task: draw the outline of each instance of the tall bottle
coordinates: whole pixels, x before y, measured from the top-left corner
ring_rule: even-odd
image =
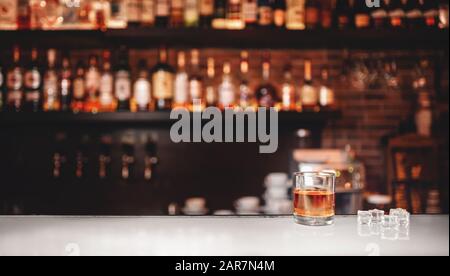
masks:
[[[24,106],[24,110],[30,112],[37,112],[41,110],[41,98],[42,78],[38,62],[38,51],[35,47],[31,51],[31,60],[25,71],[24,76],[25,100]]]
[[[305,13],[307,14],[305,15],[306,27],[308,29],[316,29],[320,27],[321,21],[320,16],[321,8],[321,4],[319,1],[315,0],[306,0]]]
[[[170,0],[155,0],[155,26],[160,27],[167,27],[169,22],[170,8]]]
[[[244,111],[245,109],[254,107],[254,101],[252,96],[253,96],[250,88],[249,81],[249,75],[248,77],[249,69],[249,56],[247,51],[242,51],[241,53],[240,70],[240,75],[239,96],[239,105]]]
[[[186,108],[189,106],[189,102],[188,79],[188,75],[186,71],[186,59],[184,50],[177,53],[177,67],[178,65],[177,72],[175,78],[175,84],[174,101],[173,108],[179,107]]]
[[[336,6],[334,18],[335,23],[333,24],[339,29],[347,29],[351,27],[353,21],[352,10],[349,0],[337,0],[336,2]]]
[[[372,20],[372,24],[374,28],[378,29],[382,29],[386,28],[389,24],[388,15],[388,8],[385,0],[382,1],[380,1],[380,5],[381,6],[372,8],[370,13]]]
[[[258,0],[258,25],[261,27],[272,27],[273,25],[273,10],[272,1],[270,0]]]
[[[228,108],[233,108],[235,104],[235,100],[236,92],[231,75],[231,66],[229,62],[225,62],[223,66],[223,74],[222,81],[219,86],[218,88],[219,100],[219,108],[223,109]]]
[[[171,28],[178,28],[183,27],[184,23],[184,1],[182,0],[171,0],[170,13],[170,20],[169,24]]]
[[[159,56],[157,64],[153,67],[152,72],[152,94],[154,98],[155,102],[155,110],[170,110],[172,106],[174,94],[174,76],[175,72],[173,68],[168,64],[168,50],[164,47],[160,47],[158,55]]]
[[[7,90],[6,95],[6,110],[14,112],[22,111],[23,107],[23,99],[24,95],[23,86],[23,72],[20,63],[20,51],[19,47],[14,47],[13,52],[13,62],[12,66],[8,69],[7,73],[6,86]]]
[[[61,97],[60,88],[62,88],[58,86],[58,80],[59,76],[56,67],[56,50],[50,48],[47,53],[47,68],[44,77],[43,93],[44,95],[44,111],[59,111],[61,108]]]
[[[423,15],[425,22],[425,26],[431,28],[437,28],[439,23],[439,4],[438,0],[419,0],[423,2],[422,7]]]
[[[133,106],[132,110],[142,112],[150,110],[151,98],[151,87],[150,82],[148,78],[148,74],[147,63],[145,59],[140,59],[138,66],[138,77],[134,83],[133,90]]]
[[[388,11],[390,22],[390,26],[394,28],[402,28],[406,26],[405,11],[404,9],[405,7],[402,0],[389,0]]]
[[[199,56],[199,51],[195,49],[191,51],[191,70],[189,78],[189,93],[191,102],[190,103],[190,109],[195,112],[198,112],[203,110],[205,106],[203,91],[203,79],[200,71]]]
[[[112,112],[116,110],[115,102],[114,89],[114,83],[113,74],[111,70],[111,52],[108,50],[104,50],[102,56],[103,62],[102,66],[102,70],[100,78],[99,96],[100,112]]]
[[[214,58],[208,58],[207,63],[207,77],[205,91],[205,96],[206,104],[208,107],[212,107],[217,106],[218,102],[218,97],[214,81],[215,75],[215,63]]]
[[[295,86],[292,79],[292,69],[290,65],[289,65],[284,68],[284,79],[281,90],[281,110],[284,111],[293,111],[296,109],[295,92]]]
[[[211,26],[212,22],[214,13],[214,0],[200,0],[200,5],[199,9],[200,17],[200,26],[206,28],[212,27]]]
[[[64,54],[62,58],[62,66],[60,75],[60,79],[59,86],[61,93],[60,103],[60,107],[61,111],[69,111],[70,109],[71,100],[72,96],[72,70],[71,66],[70,59],[67,54]]]
[[[226,25],[227,21],[226,19],[227,5],[227,0],[215,0],[214,9],[214,17],[211,24],[214,29],[226,29]]]
[[[303,30],[306,28],[305,17],[305,0],[287,0],[287,7],[286,24],[286,28],[292,30]]]
[[[371,27],[371,23],[370,8],[367,6],[365,1],[355,1],[354,8],[354,26],[358,29],[367,29]]]
[[[200,18],[199,11],[199,0],[185,0],[184,15],[184,25],[189,28],[192,27],[198,27]]]
[[[278,95],[275,87],[271,84],[270,79],[270,64],[269,60],[265,57],[262,64],[262,84],[257,87],[255,94],[256,99],[259,107],[265,107],[267,108],[274,107],[275,103],[278,102]]]
[[[336,105],[335,94],[332,86],[330,80],[329,72],[328,68],[325,67],[321,69],[321,85],[319,89],[319,102],[321,109],[329,110],[334,109]]]
[[[115,73],[114,84],[115,96],[117,100],[117,111],[130,111],[131,85],[131,76],[129,63],[128,52],[125,48],[121,48],[119,55],[119,60],[117,68]]]
[[[5,0],[0,0],[0,29],[13,30],[17,29],[17,1]]]
[[[254,28],[258,23],[258,0],[242,0],[243,17],[246,28]]]
[[[318,106],[318,93],[313,83],[312,74],[312,64],[311,60],[305,60],[304,67],[304,82],[300,90],[300,100],[301,106],[303,111],[309,111],[316,110]]]
[[[424,23],[424,19],[421,8],[419,0],[407,0],[405,7],[406,24],[411,28],[415,29],[416,28],[423,27],[425,22]]]
[[[245,28],[245,24],[243,16],[241,0],[228,0],[227,11],[227,28],[230,29],[236,30],[243,29]]]
[[[98,113],[100,108],[99,99],[99,95],[100,81],[101,79],[99,66],[98,61],[98,57],[92,54],[89,58],[89,65],[87,69],[85,77],[86,83],[85,87],[86,89],[87,97],[85,105],[85,112]]]
[[[85,69],[83,64],[82,61],[79,61],[76,67],[76,73],[73,82],[73,98],[71,103],[72,109],[73,112],[76,113],[80,112],[84,110],[85,98],[86,98],[85,79]]]

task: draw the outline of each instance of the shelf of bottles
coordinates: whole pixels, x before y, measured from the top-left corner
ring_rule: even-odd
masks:
[[[368,7],[365,1],[343,0],[115,0],[0,0],[0,37],[2,41],[1,47],[9,47],[15,43],[38,44],[46,47],[85,48],[104,47],[116,44],[126,44],[130,47],[142,48],[163,43],[193,47],[300,48],[315,48],[358,47],[362,48],[385,47],[437,47],[448,48],[448,0],[399,0],[381,1],[379,7]]]
[[[286,122],[311,120],[315,118],[321,121],[339,114],[332,85],[329,79],[329,68],[322,67],[319,80],[313,80],[311,60],[304,60],[304,81],[300,84],[292,78],[292,66],[286,64],[282,80],[271,78],[270,52],[265,52],[257,59],[261,59],[260,69],[261,75],[257,85],[250,85],[249,76],[249,52],[241,51],[237,57],[240,61],[238,70],[233,71],[229,60],[217,65],[213,57],[202,56],[198,49],[176,51],[177,65],[173,66],[168,62],[169,51],[165,46],[158,49],[158,58],[151,68],[146,59],[140,58],[134,68],[130,65],[128,48],[121,48],[113,58],[110,50],[103,50],[101,56],[90,55],[88,60],[79,59],[75,61],[67,55],[53,49],[48,49],[45,55],[35,47],[27,52],[26,59],[22,59],[23,53],[17,46],[12,51],[11,64],[1,71],[0,85],[2,93],[0,123],[20,123],[97,122],[101,123],[114,122],[158,123],[171,122],[169,112],[176,108],[184,108],[191,112],[200,112],[209,107],[239,111],[256,111],[259,107],[274,108],[281,113],[281,120]],[[45,63],[40,61],[42,56],[46,57]],[[201,67],[201,63],[206,65],[206,71]],[[217,75],[221,81],[217,84]]]

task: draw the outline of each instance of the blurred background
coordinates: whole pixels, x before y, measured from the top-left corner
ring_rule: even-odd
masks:
[[[358,209],[402,207],[413,213],[448,213],[448,59],[448,1],[428,0],[399,0],[381,1],[379,7],[366,7],[365,1],[339,0],[140,0],[105,1],[97,0],[0,0],[0,215],[275,215],[292,213],[292,172],[335,169],[337,175],[336,210],[338,214],[355,214]],[[199,112],[207,106],[239,108],[275,107],[279,112],[279,148],[275,154],[260,154],[257,143],[172,143],[169,132],[174,121],[169,119],[170,109],[180,107]],[[193,100],[202,100],[199,106]]]

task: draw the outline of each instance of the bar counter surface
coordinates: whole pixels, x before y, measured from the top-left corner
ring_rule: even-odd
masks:
[[[333,226],[317,227],[310,227],[295,224],[291,216],[273,217],[32,217],[0,217],[0,255],[143,255],[198,255],[202,256],[217,255],[221,256],[230,255],[371,255],[449,255],[449,215],[419,215],[411,217],[409,232],[383,234],[376,229],[362,228],[358,226],[356,216],[337,216]]]

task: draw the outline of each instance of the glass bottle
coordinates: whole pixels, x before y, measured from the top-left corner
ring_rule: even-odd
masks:
[[[189,103],[188,79],[188,75],[186,71],[186,59],[184,51],[179,51],[177,55],[177,66],[178,64],[177,72],[175,78],[175,85],[174,90],[175,88],[174,99],[174,108],[178,107],[187,108]]]
[[[41,98],[42,78],[38,62],[38,51],[36,48],[32,48],[31,53],[31,60],[25,71],[24,75],[25,101],[24,106],[24,110],[30,112],[36,112],[40,111],[41,107]]]
[[[61,107],[60,96],[61,96],[58,84],[58,72],[56,68],[56,56],[57,54],[55,49],[49,49],[47,53],[47,63],[48,63],[44,78],[43,92],[44,96],[44,111],[59,111]]]
[[[219,86],[218,88],[219,100],[219,108],[223,110],[226,108],[233,108],[235,104],[235,98],[236,92],[231,75],[231,66],[229,62],[225,62],[223,66],[223,74],[222,81]]]
[[[174,93],[174,80],[175,70],[168,63],[168,50],[164,46],[160,47],[158,56],[159,56],[157,64],[153,67],[152,72],[152,83],[153,95],[155,102],[155,110],[169,110],[172,108]]]
[[[151,87],[150,82],[148,79],[148,74],[147,63],[145,59],[140,59],[138,66],[139,70],[138,77],[135,82],[133,88],[133,106],[132,110],[135,111],[142,112],[149,111],[151,102]]]

